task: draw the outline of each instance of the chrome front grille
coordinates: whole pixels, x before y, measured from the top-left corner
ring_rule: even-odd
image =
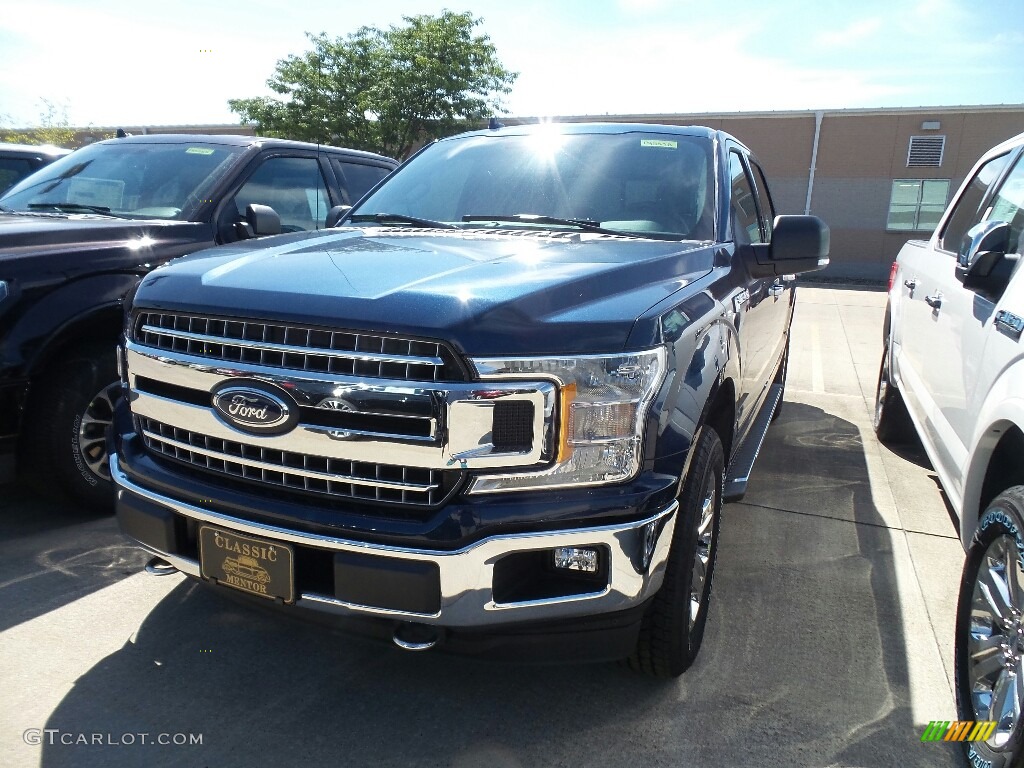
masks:
[[[294,491],[325,495],[338,499],[429,507],[441,503],[457,482],[462,473],[432,469],[397,466],[317,456],[268,448],[243,442],[217,438],[169,425],[152,418],[136,417],[136,428],[151,453],[170,458],[201,470]]]
[[[222,319],[188,314],[148,311],[138,311],[133,320],[133,340],[148,347],[232,363],[246,363],[268,367],[351,376],[411,381],[461,381],[464,377],[455,356],[447,346],[438,342],[252,320]]]

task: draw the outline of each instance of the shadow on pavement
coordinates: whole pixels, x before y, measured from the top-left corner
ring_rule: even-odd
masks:
[[[140,571],[149,558],[119,534],[113,514],[86,511],[68,503],[62,504],[43,500],[21,485],[0,485],[0,631],[45,614]]]
[[[958,750],[949,744],[923,744],[911,714],[904,636],[889,534],[873,506],[859,432],[854,425],[808,405],[789,403],[770,434],[752,487],[772,473],[786,473],[787,481],[813,490],[815,503],[846,506],[850,520],[741,504],[726,507],[714,598],[702,653],[695,666],[679,681],[653,681],[616,666],[525,666],[493,664],[435,654],[412,654],[325,631],[322,627],[248,609],[187,581],[156,605],[133,639],[82,676],[45,725],[71,733],[202,733],[202,746],[44,746],[41,766],[207,766],[213,768],[316,765],[359,766],[724,766],[962,766]]]

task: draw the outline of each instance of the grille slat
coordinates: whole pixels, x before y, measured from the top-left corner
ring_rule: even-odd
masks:
[[[150,418],[138,417],[138,430],[150,451],[213,473],[223,474],[288,489],[370,501],[399,502],[409,506],[433,506],[440,503],[446,493],[440,470],[401,467],[311,456],[223,440],[171,426]]]
[[[257,321],[231,321],[173,313],[141,311],[135,314],[134,340],[149,347],[231,362],[248,362],[270,367],[381,378],[434,381],[457,381],[465,379],[454,357],[445,344],[346,331],[327,331],[309,327],[266,323]]]

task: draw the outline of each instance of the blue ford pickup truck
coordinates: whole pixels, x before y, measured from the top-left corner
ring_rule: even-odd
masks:
[[[723,500],[741,498],[763,437],[782,399],[794,300],[793,275],[827,265],[828,229],[814,216],[776,216],[760,164],[740,141],[710,129],[648,125],[556,124],[481,131],[434,142],[408,161],[329,230],[282,235],[199,252],[157,269],[143,279],[128,306],[119,363],[124,391],[109,449],[121,529],[156,556],[151,570],[175,570],[265,602],[336,614],[354,631],[385,636],[402,648],[517,655],[537,649],[546,659],[629,658],[636,669],[660,676],[679,676],[695,659],[707,618]],[[241,578],[231,566],[243,559],[267,578]]]

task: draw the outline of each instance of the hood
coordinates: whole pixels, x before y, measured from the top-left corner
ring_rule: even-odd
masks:
[[[708,243],[658,241],[588,233],[542,232],[530,230],[455,231],[381,227],[289,235],[200,252],[154,271],[145,279],[135,299],[135,306],[221,316],[244,317],[447,340],[464,352],[478,355],[596,353],[622,350],[636,319],[646,310],[712,269],[713,251]]]
[[[210,225],[191,222],[152,220],[121,219],[97,215],[34,213],[0,213],[0,276],[15,276],[20,272],[73,274],[83,269],[90,272],[125,268],[125,259],[137,259],[140,264],[193,250],[196,244],[209,245]],[[88,252],[88,259],[83,259],[82,252]]]

